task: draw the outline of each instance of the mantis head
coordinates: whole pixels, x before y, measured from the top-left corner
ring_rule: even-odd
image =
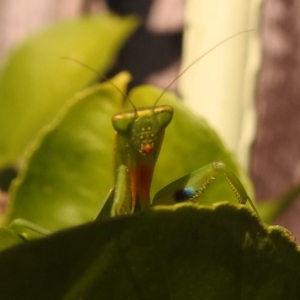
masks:
[[[143,155],[147,155],[153,152],[154,149],[160,148],[160,139],[165,129],[171,121],[173,116],[173,107],[166,105],[156,106],[158,107],[148,108],[143,108],[137,109],[123,113],[119,113],[113,116],[112,121],[113,126],[117,133],[123,137],[129,140],[136,151]]]

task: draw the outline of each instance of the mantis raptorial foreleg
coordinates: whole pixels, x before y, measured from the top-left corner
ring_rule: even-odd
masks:
[[[96,218],[96,220],[112,216],[123,215],[133,213],[132,202],[132,198],[130,186],[130,181],[128,169],[125,165],[120,165],[117,171],[115,187],[110,190],[103,207],[100,212]]]
[[[216,178],[223,175],[226,179],[230,187],[234,193],[237,199],[240,204],[245,204],[248,202],[253,210],[259,215],[253,203],[239,180],[231,170],[227,168],[223,162],[214,162],[203,167],[187,175],[182,177],[168,185],[158,192],[155,196],[152,203],[154,205],[164,205],[180,203],[187,201],[201,204],[201,196],[206,191]]]
[[[47,235],[51,233],[50,231],[36,224],[31,222],[24,219],[19,218],[14,220],[10,223],[9,228],[16,232],[25,239],[31,239],[34,237],[39,237]]]

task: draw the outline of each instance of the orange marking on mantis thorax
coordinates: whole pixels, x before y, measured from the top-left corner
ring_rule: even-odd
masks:
[[[154,167],[147,164],[140,164],[137,171],[138,171],[137,175],[138,175],[139,188],[138,193],[139,191],[139,198],[140,204],[142,209],[146,207],[150,206],[150,189],[153,175]]]

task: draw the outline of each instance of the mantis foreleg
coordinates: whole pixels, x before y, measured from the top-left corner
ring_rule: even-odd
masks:
[[[19,218],[14,220],[10,223],[9,228],[16,232],[21,236],[27,240],[33,239],[34,238],[48,235],[52,232],[38,225],[24,219]]]
[[[114,196],[113,203],[111,211],[111,216],[114,216],[128,214],[133,213],[134,208],[132,206],[132,202],[130,186],[130,181],[128,172],[128,168],[124,165],[121,165],[118,170],[116,184],[114,192]]]
[[[227,168],[225,164],[221,162],[214,162],[203,167],[173,182],[158,192],[153,199],[153,205],[168,205],[188,201],[201,204],[201,195],[207,190],[210,185],[218,176],[223,175],[226,179],[230,187],[233,191],[237,199],[240,204],[245,204],[248,202],[257,215],[259,215],[253,203],[239,180],[231,170]]]
[[[130,180],[128,172],[128,168],[124,165],[120,165],[117,171],[115,187],[110,190],[104,204],[95,220],[106,218],[111,216],[124,215],[128,214],[133,213],[132,201],[131,194],[130,184]]]

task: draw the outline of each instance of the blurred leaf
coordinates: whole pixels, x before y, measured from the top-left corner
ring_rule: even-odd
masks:
[[[56,119],[44,130],[28,152],[24,165],[11,191],[11,203],[8,211],[7,222],[20,218],[30,221],[51,230],[55,230],[85,222],[93,219],[112,184],[112,158],[113,138],[114,134],[111,123],[111,116],[121,108],[122,94],[110,83],[103,83],[90,88],[79,94],[70,101]],[[111,81],[125,92],[126,86],[129,78],[127,73],[122,73]]]
[[[292,188],[276,199],[270,199],[263,202],[259,203],[258,207],[262,218],[266,223],[272,224],[275,220],[277,218],[288,208],[296,201],[299,199],[300,191],[300,185],[299,185]]]
[[[14,231],[10,229],[2,227],[0,227],[0,250],[3,250],[19,243],[23,242],[22,238]],[[1,296],[1,291],[0,294]]]
[[[11,56],[0,74],[0,126],[1,130],[0,139],[0,166],[7,164],[13,164],[23,151],[26,146],[34,137],[43,125],[47,124],[56,114],[61,107],[75,92],[79,91],[98,76],[94,73],[71,61],[61,60],[62,56],[76,59],[96,69],[101,73],[105,72],[112,63],[117,52],[124,41],[137,25],[137,20],[132,17],[119,17],[109,13],[98,16],[86,16],[79,19],[64,21],[44,30],[25,41]]]
[[[266,230],[247,209],[223,203],[209,208],[184,204],[171,207],[161,207],[128,217],[115,218],[100,222],[95,222],[65,231],[0,252],[0,267],[1,297],[6,300],[65,299],[131,299],[171,299],[175,300],[186,299],[270,299],[274,300],[291,299],[298,299],[300,295],[299,279],[300,275],[300,252],[289,235],[274,226]]]

